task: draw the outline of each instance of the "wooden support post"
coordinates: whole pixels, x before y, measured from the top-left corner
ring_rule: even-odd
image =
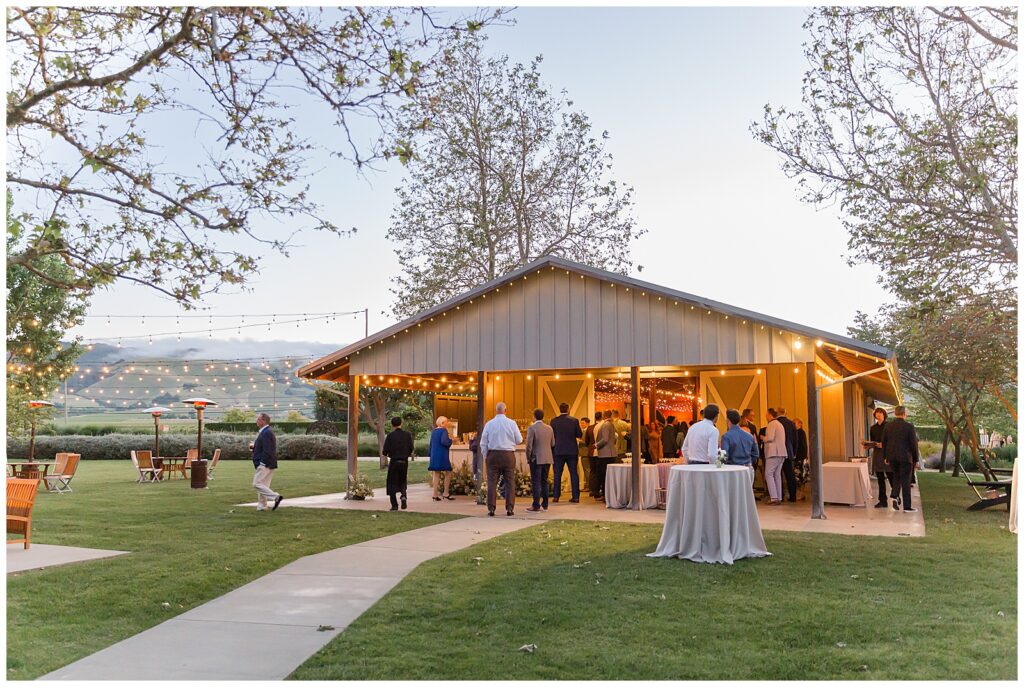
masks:
[[[641,476],[642,454],[640,437],[642,421],[640,403],[640,384],[639,367],[634,366],[630,368],[631,384],[631,425],[632,463],[631,467],[632,477],[632,509],[638,511],[641,507]]]
[[[350,375],[347,420],[347,486],[345,499],[349,498],[358,474],[358,435],[359,413],[359,375]]]
[[[816,385],[815,362],[806,363],[806,381],[808,412],[808,422],[807,429],[810,466],[812,519],[827,519],[824,511],[821,479],[822,469],[822,446],[820,400],[820,390]]]
[[[479,448],[479,438],[482,433],[485,420],[486,386],[486,375],[484,371],[477,371],[477,387],[478,393],[477,397],[476,420],[477,445]],[[484,495],[481,490],[481,486],[485,472],[484,457],[481,453],[479,457],[479,463],[474,473],[474,481],[477,493],[477,504],[483,504],[485,501]]]

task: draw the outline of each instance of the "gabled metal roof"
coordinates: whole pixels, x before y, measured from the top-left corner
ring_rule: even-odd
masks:
[[[498,288],[544,269],[560,269],[602,281],[633,288],[723,314],[746,319],[750,321],[815,339],[821,339],[848,349],[895,362],[895,355],[889,348],[748,310],[612,272],[596,268],[554,256],[546,256],[426,310],[302,367],[295,373],[301,377],[312,376],[324,367],[335,365],[356,353],[407,329],[423,323],[443,313],[453,310]]]

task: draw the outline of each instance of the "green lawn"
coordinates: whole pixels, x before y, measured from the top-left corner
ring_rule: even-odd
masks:
[[[11,575],[7,579],[7,679],[31,679],[115,643],[229,591],[303,556],[438,522],[449,518],[405,512],[375,518],[369,513],[287,508],[265,514],[235,505],[255,500],[251,486],[252,466],[248,461],[222,461],[208,490],[191,490],[187,481],[137,486],[130,461],[83,461],[72,484],[73,495],[39,494],[33,516],[33,542],[132,551],[131,555]],[[282,462],[272,485],[288,497],[341,491],[344,487],[345,463],[338,461],[308,462]],[[410,482],[424,480],[427,461],[417,461],[410,466]],[[384,473],[375,467],[362,464],[375,486],[383,485]],[[387,499],[381,488],[376,497]]]
[[[765,538],[775,557],[719,566],[645,557],[657,544],[661,527],[561,521],[520,531],[425,563],[292,676],[298,679],[478,679],[1015,679],[1017,639],[1016,537],[1006,530],[1007,511],[965,512],[974,495],[962,482],[947,475],[922,474],[927,538],[875,538],[768,531]],[[525,644],[538,645],[533,654],[518,651]]]

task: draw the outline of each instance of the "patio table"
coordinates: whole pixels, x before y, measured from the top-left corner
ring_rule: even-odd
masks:
[[[172,474],[184,477],[183,471],[182,467],[188,459],[187,457],[162,457],[158,458],[152,458],[154,467],[163,468],[161,479],[168,477]]]
[[[629,508],[633,506],[632,497],[632,464],[608,464],[605,480],[605,497],[606,507],[610,509]],[[657,490],[659,483],[657,465],[643,464],[641,468],[640,508],[649,509],[658,508]]]
[[[44,479],[48,470],[51,466],[55,465],[55,461],[8,461],[8,465],[12,470],[12,476],[24,479]]]
[[[770,556],[763,538],[752,490],[752,472],[747,466],[716,466],[703,464],[675,465],[670,472],[665,525],[657,549],[648,557],[677,557],[699,562],[725,563],[730,564],[741,558]]]
[[[846,504],[854,506],[866,507],[871,499],[871,479],[868,463],[860,463],[835,461],[826,463],[822,467],[822,502]]]

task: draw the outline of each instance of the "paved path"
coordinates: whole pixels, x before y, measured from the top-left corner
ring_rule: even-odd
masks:
[[[51,673],[41,679],[92,680],[282,680],[335,637],[422,562],[536,523],[508,517],[471,517],[409,531],[303,558],[233,591],[130,638]],[[333,629],[319,631],[322,625]]]
[[[29,549],[25,550],[23,544],[7,544],[7,574],[68,564],[111,557],[127,554],[127,551],[108,550],[31,543]]]

